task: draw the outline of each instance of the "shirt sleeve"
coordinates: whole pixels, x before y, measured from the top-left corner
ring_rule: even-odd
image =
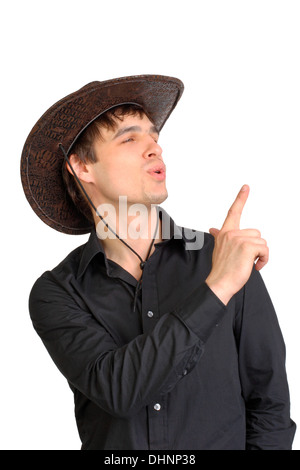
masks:
[[[55,280],[52,273],[48,272],[38,279],[31,291],[29,302],[29,310],[34,327],[39,335],[56,365],[72,386],[111,415],[126,418],[133,416],[143,407],[150,403],[153,397],[161,393],[167,393],[195,366],[203,354],[205,343],[215,327],[226,312],[226,308],[216,297],[204,282],[185,300],[177,311],[166,314],[161,317],[150,334],[142,334],[124,346],[118,347],[111,335],[95,318],[88,309],[84,309],[68,291]]]
[[[240,294],[243,298],[236,318],[237,340],[239,355],[240,378],[246,407],[247,439],[246,450],[290,450],[295,432],[296,427],[294,422],[290,419],[290,405],[289,392],[285,364],[285,345],[274,308],[260,273],[254,269],[250,279]]]

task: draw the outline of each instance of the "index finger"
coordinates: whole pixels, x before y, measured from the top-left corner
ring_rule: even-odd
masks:
[[[223,224],[222,229],[223,231],[232,230],[236,230],[240,228],[240,221],[243,209],[247,200],[249,193],[250,189],[248,185],[243,185],[236,198],[229,210],[226,218]]]

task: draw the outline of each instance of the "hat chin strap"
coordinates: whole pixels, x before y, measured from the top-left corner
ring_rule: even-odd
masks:
[[[140,267],[142,271],[142,274],[136,286],[134,298],[133,308],[133,312],[137,311],[136,310],[137,295],[141,288],[143,272],[144,267],[150,255],[156,236],[158,228],[159,218],[157,213],[157,221],[155,230],[149,250],[145,262],[141,257],[135,250],[122,239],[119,236],[108,224],[101,215],[98,211],[91,199],[84,188],[80,180],[74,170],[71,164],[66,151],[60,142],[59,146],[64,156],[65,160],[69,166],[77,182],[85,196],[90,205],[97,215],[108,229],[126,246],[139,258],[140,262]]]

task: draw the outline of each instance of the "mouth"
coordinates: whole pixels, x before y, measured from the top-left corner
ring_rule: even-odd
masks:
[[[166,169],[165,165],[157,165],[147,170],[147,173],[154,178],[159,181],[161,181],[165,180],[166,176]]]

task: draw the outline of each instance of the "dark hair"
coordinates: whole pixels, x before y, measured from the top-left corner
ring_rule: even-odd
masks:
[[[108,130],[114,130],[117,126],[117,120],[122,121],[126,115],[138,115],[141,119],[145,114],[143,108],[134,104],[124,104],[111,109],[106,112],[93,121],[80,135],[73,145],[69,154],[76,154],[82,163],[95,163],[97,160],[94,149],[94,143],[96,139],[103,139],[101,132],[102,127]],[[89,221],[94,222],[91,207],[81,190],[73,175],[68,171],[66,162],[63,165],[62,172],[63,180],[66,186],[67,192],[66,196],[71,198],[76,207],[85,215]]]

